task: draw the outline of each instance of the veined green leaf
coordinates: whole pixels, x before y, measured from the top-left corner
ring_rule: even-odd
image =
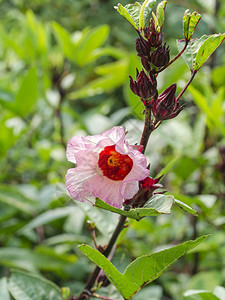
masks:
[[[199,22],[201,18],[201,15],[198,13],[196,11],[191,14],[189,11],[190,10],[186,10],[184,14],[183,21],[183,31],[185,39],[189,41],[191,38],[193,34],[195,29]]]
[[[137,30],[139,29],[139,18],[141,6],[142,5],[138,2],[133,3],[135,4],[129,4],[125,5],[125,7],[121,4],[120,3],[116,6],[114,7],[119,13],[120,14]]]
[[[20,271],[14,270],[9,280],[8,285],[9,290],[15,300],[62,300],[60,289],[52,282],[40,276],[35,274],[31,274]]]
[[[210,56],[223,41],[224,41],[225,37],[225,33],[223,34],[217,34],[211,35],[203,42],[198,50],[195,61],[194,70],[197,71],[200,69],[200,68],[206,61]]]
[[[197,54],[201,46],[207,38],[207,37],[208,36],[204,35],[199,39],[195,38],[189,42],[187,47],[184,53],[181,55],[190,70],[194,70],[195,63]],[[177,40],[177,47],[180,52],[183,48],[186,42],[184,38],[183,40]]]
[[[82,245],[78,246],[81,251],[86,255],[103,270],[106,275],[111,282],[119,291],[123,295],[124,299],[129,300],[135,294],[144,286],[157,278],[173,263],[187,252],[195,247],[207,238],[209,236],[203,236],[195,240],[186,242],[177,246],[149,255],[145,255],[140,257],[135,260],[130,264],[128,266],[122,275],[105,256],[98,251],[94,249],[87,245]]]
[[[143,208],[130,209],[129,211],[124,210],[116,208],[115,207],[108,204],[99,199],[96,200],[95,206],[127,217],[138,220],[142,219],[144,217],[151,216],[155,216],[161,214],[169,214],[174,201],[174,197],[170,195],[165,195],[157,194],[159,195],[154,195],[145,205]]]
[[[167,3],[167,1],[161,1],[158,5],[156,11],[156,16],[158,21],[158,25],[161,29],[162,25],[163,27],[165,15],[165,10]]]
[[[145,28],[147,23],[149,20],[149,16],[156,1],[157,0],[145,0],[142,5],[140,10],[139,21],[139,28],[141,31]]]

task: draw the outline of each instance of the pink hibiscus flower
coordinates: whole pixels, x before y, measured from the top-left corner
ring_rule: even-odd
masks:
[[[149,174],[147,167],[147,162],[145,156],[140,152],[143,146],[130,146],[125,138],[125,131],[120,127],[114,127],[100,135],[90,136],[85,137],[79,136],[75,136],[69,141],[66,154],[69,161],[76,163],[76,167],[68,170],[65,177],[66,181],[66,186],[72,198],[81,202],[90,202],[94,203],[96,197],[98,197],[107,203],[118,208],[122,207],[123,199],[130,199],[139,191],[139,181],[145,179]]]

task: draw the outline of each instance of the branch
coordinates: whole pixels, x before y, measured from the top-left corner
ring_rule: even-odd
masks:
[[[176,100],[177,102],[184,93],[187,89],[190,84],[194,78],[197,72],[198,71],[192,71],[191,77],[190,78],[185,86],[178,96],[177,96]]]
[[[145,121],[144,128],[141,139],[140,144],[141,145],[143,146],[143,150],[142,153],[144,154],[149,138],[152,131],[151,122],[151,109],[147,107],[146,106],[145,113]]]

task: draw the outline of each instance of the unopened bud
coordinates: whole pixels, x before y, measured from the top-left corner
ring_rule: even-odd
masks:
[[[140,38],[137,38],[136,41],[136,50],[139,56],[148,56],[150,52],[150,48],[148,42],[149,41],[146,41],[140,34]]]
[[[138,96],[143,99],[148,99],[154,95],[156,90],[156,88],[153,79],[148,77],[143,70],[139,73],[137,69],[136,81],[133,81],[132,77],[130,75],[130,88],[132,92]]]
[[[172,84],[172,85],[159,95],[157,99],[152,101],[151,106],[152,107],[152,111],[157,121],[171,119],[177,116],[184,107],[184,105],[180,107],[179,106],[179,101],[177,101],[175,96],[176,90],[176,84]]]
[[[157,48],[161,46],[162,45],[163,35],[161,31],[156,30],[154,22],[155,21],[151,18],[150,22],[148,27],[144,28],[144,35],[147,39],[150,46],[150,47],[154,47]]]
[[[153,65],[157,67],[161,67],[166,66],[169,62],[170,57],[169,52],[169,45],[166,49],[165,45],[158,48],[152,53],[151,57],[151,61]]]
[[[150,63],[148,59],[146,57],[142,57],[141,60],[141,62],[146,71],[148,71],[148,73],[151,69]]]

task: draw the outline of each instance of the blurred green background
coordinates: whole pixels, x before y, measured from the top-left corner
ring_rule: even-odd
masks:
[[[71,203],[65,194],[64,177],[68,168],[73,166],[66,161],[65,150],[69,139],[75,135],[99,134],[115,125],[124,125],[128,131],[128,137],[131,143],[138,143],[143,125],[143,105],[129,89],[129,75],[135,76],[136,67],[141,68],[135,49],[136,31],[112,8],[118,1],[82,0],[32,0],[1,0],[0,5],[0,219],[0,278],[0,286],[4,284],[4,276],[9,277],[11,268],[41,274],[61,287],[68,286],[75,295],[82,289],[89,273],[94,267],[75,246],[83,242],[93,245],[86,223],[88,219],[96,222],[98,242],[105,245],[119,217],[109,214],[85,205]],[[165,121],[151,136],[146,155],[151,166],[151,176],[155,176],[164,168],[168,172],[162,182],[167,191],[197,210],[199,214],[198,218],[189,215],[177,208],[173,209],[171,215],[144,219],[140,222],[130,221],[128,229],[122,234],[113,262],[121,271],[135,257],[205,234],[212,233],[211,238],[175,264],[167,273],[133,298],[139,300],[152,296],[151,300],[193,300],[207,298],[184,297],[184,292],[190,289],[202,289],[212,292],[216,287],[225,285],[225,107],[225,46],[222,44],[205,66],[200,71],[182,99],[187,108],[174,120]],[[225,3],[221,0],[199,1],[178,1],[168,0],[164,30],[164,41],[170,46],[172,58],[177,53],[176,39],[182,39],[182,17],[186,9],[196,10],[203,16],[194,36],[225,32]],[[178,92],[184,87],[190,75],[185,63],[181,59],[157,78],[160,92],[174,82],[178,84]],[[112,287],[103,288],[105,295],[120,298]],[[124,6],[129,1],[120,1]]]

